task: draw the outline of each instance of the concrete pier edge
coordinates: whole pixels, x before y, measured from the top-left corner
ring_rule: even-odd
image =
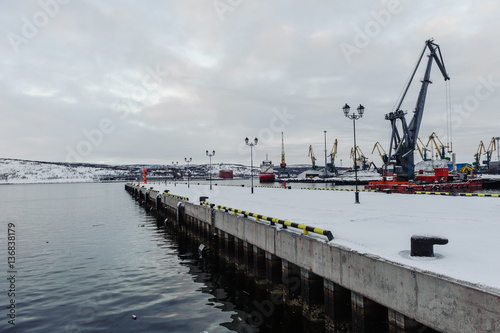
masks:
[[[406,317],[410,321],[415,321],[441,332],[500,332],[500,290],[454,279],[431,272],[383,259],[377,256],[354,251],[348,248],[265,224],[212,208],[189,202],[187,198],[159,194],[153,190],[128,184],[124,187],[137,200],[156,209],[158,194],[164,210],[179,213],[177,204],[182,203],[183,210],[182,214],[206,224],[211,229],[219,230],[233,237],[236,243],[241,241],[297,266],[339,286],[387,308],[390,318]],[[404,319],[396,322],[406,322]]]

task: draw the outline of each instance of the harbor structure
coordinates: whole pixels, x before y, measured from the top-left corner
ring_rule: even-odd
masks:
[[[336,332],[338,322],[345,322],[345,315],[349,317],[349,327],[352,332],[373,332],[378,329],[391,332],[413,332],[426,327],[443,332],[500,332],[500,290],[448,277],[441,274],[389,260],[367,253],[360,252],[332,242],[334,232],[234,208],[211,204],[206,197],[188,198],[150,188],[127,184],[126,189],[146,208],[162,217],[168,217],[166,223],[185,233],[226,260],[231,265],[243,271],[257,283],[265,285],[269,291],[280,291],[278,298],[288,305],[299,307],[303,316],[309,320],[323,322],[326,332]],[[440,239],[434,244],[446,244]]]

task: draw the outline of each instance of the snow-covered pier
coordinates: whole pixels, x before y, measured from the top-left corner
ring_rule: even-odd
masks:
[[[371,193],[361,192],[359,205],[354,204],[354,193],[339,191],[310,191],[295,189],[255,188],[252,195],[248,187],[214,186],[212,191],[207,185],[139,185],[126,184],[127,191],[148,208],[160,214],[178,217],[174,224],[189,233],[201,244],[218,249],[219,254],[257,281],[264,281],[270,290],[281,290],[285,304],[300,304],[304,316],[310,320],[324,319],[326,332],[334,332],[340,316],[345,316],[346,310],[343,304],[347,302],[352,332],[374,332],[374,326],[386,326],[392,332],[418,331],[425,326],[441,332],[500,332],[500,266],[497,256],[500,252],[499,233],[500,198],[491,197],[469,197]],[[434,235],[450,239],[448,244],[435,246],[435,258],[410,257],[410,239],[412,235]]]

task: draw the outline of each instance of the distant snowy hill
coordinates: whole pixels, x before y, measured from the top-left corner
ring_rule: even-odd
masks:
[[[78,163],[48,162],[4,158],[0,158],[0,184],[33,183],[89,182],[110,181],[126,181],[142,179],[142,168],[144,167],[148,170],[147,175],[149,179],[185,178],[189,172],[192,178],[206,178],[210,175],[218,179],[220,170],[232,170],[235,178],[246,178],[251,176],[251,167],[239,164],[217,163],[212,163],[210,172],[210,164],[198,165],[194,164],[186,165],[113,165]],[[311,169],[309,165],[290,165],[288,169],[292,177],[296,177],[302,173]],[[258,174],[259,165],[254,165],[254,174]],[[275,171],[278,172],[280,166],[275,166]]]
[[[103,165],[72,163],[58,163],[34,161],[0,158],[0,184],[4,183],[41,183],[64,182],[90,182],[114,179],[118,177],[130,177],[134,175],[134,172],[138,173],[138,168],[133,169],[126,167],[110,167]]]

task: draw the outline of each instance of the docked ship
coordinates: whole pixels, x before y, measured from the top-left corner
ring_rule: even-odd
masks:
[[[262,163],[260,167],[259,180],[262,183],[268,183],[273,182],[275,181],[274,166],[270,160],[268,160],[267,154],[266,156],[266,160],[262,161]]]
[[[219,173],[219,177],[222,179],[233,179],[233,170],[220,170]]]
[[[432,160],[428,161],[422,161],[415,166],[416,174],[413,181],[397,181],[396,177],[391,170],[383,175],[383,181],[370,182],[364,187],[369,190],[384,191],[388,191],[400,193],[413,193],[417,191],[451,192],[460,191],[470,192],[477,191],[482,189],[482,180],[476,177],[472,174],[468,175],[461,174],[457,176],[450,175],[447,161],[443,160]]]

